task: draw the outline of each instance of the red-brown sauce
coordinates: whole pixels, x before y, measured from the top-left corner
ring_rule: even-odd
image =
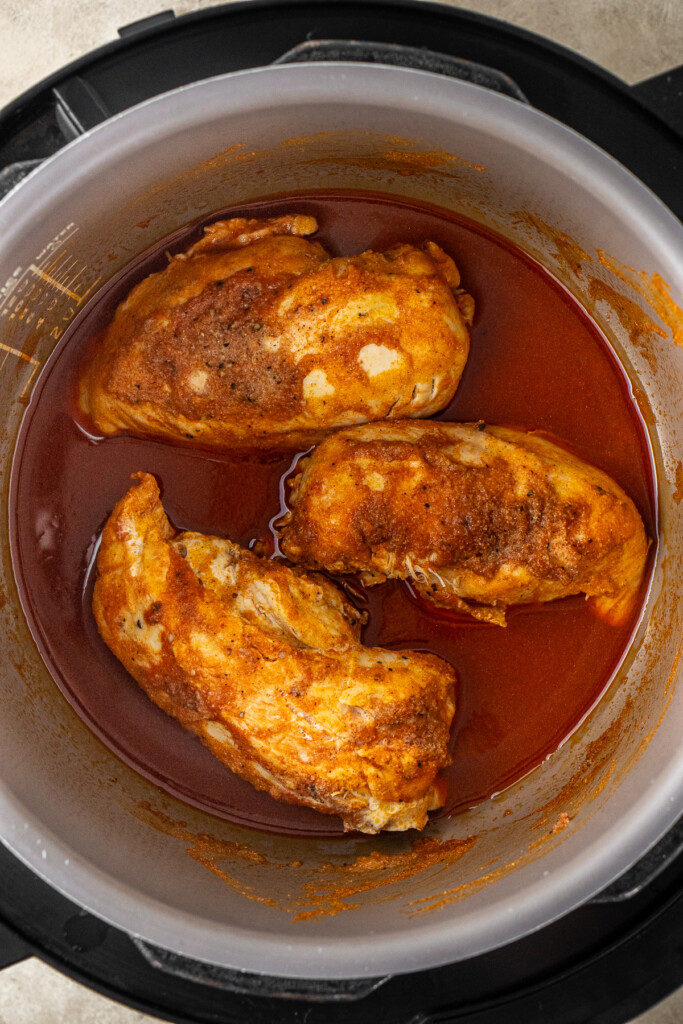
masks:
[[[103,440],[89,435],[75,415],[74,387],[86,353],[133,284],[166,263],[165,251],[182,249],[201,233],[197,224],[165,240],[126,269],[98,294],[60,343],[36,387],[20,433],[12,480],[12,551],[22,602],[41,653],[64,694],[99,737],[137,770],[181,798],[228,819],[271,830],[320,835],[340,833],[339,820],[277,802],[230,773],[192,736],[150,702],[99,638],[90,609],[97,543],[102,526],[136,470],[152,471],[160,481],[164,506],[175,526],[225,536],[245,546],[272,538],[269,525],[280,509],[280,487],[295,454],[223,454],[122,436]],[[485,421],[548,431],[615,478],[636,502],[650,536],[654,536],[652,472],[645,432],[625,376],[596,326],[567,292],[545,270],[513,246],[476,224],[432,208],[365,194],[319,194],[261,201],[231,212],[256,216],[298,211],[318,217],[320,241],[335,255],[432,239],[453,255],[476,305],[471,354],[455,399],[439,418]],[[545,605],[512,608],[507,630],[438,610],[413,598],[406,584],[391,582],[371,590],[352,592],[371,614],[363,638],[367,644],[432,651],[452,663],[459,676],[458,704],[453,730],[453,762],[446,772],[449,797],[443,814],[470,807],[500,791],[541,763],[574,729],[601,694],[627,648],[638,615],[619,629],[604,623],[581,596]]]

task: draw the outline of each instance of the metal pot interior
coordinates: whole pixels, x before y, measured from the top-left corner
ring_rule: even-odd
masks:
[[[102,125],[49,160],[0,205],[0,395],[4,415],[0,443],[2,566],[0,572],[0,696],[0,836],[30,867],[76,902],[133,934],[195,958],[246,970],[286,976],[349,977],[406,971],[462,959],[513,940],[570,910],[618,876],[666,831],[683,809],[683,759],[678,751],[683,712],[677,669],[681,637],[683,406],[683,313],[683,230],[670,213],[626,171],[576,134],[516,101],[427,73],[378,66],[310,65],[261,69],[213,79],[153,100]],[[64,700],[41,661],[18,602],[7,541],[7,496],[14,443],[28,397],[42,367],[64,329],[99,285],[159,238],[194,219],[258,197],[323,188],[363,189],[423,200],[466,215],[501,233],[542,262],[581,302],[604,331],[628,374],[652,441],[659,491],[659,547],[647,608],[630,651],[606,695],[574,736],[541,767],[501,795],[466,813],[434,823],[424,836],[393,834],[338,842],[280,837],[233,826],[178,802],[129,769],[96,739]]]

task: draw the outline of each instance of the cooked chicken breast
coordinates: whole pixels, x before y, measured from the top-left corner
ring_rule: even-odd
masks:
[[[598,611],[615,622],[626,620],[642,579],[649,545],[641,519],[631,500],[609,476],[537,434],[483,424],[407,423],[372,424],[335,433],[300,462],[290,498],[291,509],[281,524],[281,550],[296,564],[337,573],[362,573],[370,584],[391,577],[409,580],[418,593],[436,604],[504,625],[507,605],[551,600],[582,592],[595,598]]]
[[[138,481],[115,507],[103,531],[93,603],[94,617],[105,642],[155,703],[194,733],[234,772],[278,799],[342,816],[345,828],[370,832],[424,827],[428,811],[442,805],[444,793],[437,774],[449,760],[447,748],[454,709],[454,671],[435,655],[363,647],[359,640],[362,616],[327,579],[259,558],[226,540],[189,532],[176,535],[163,510],[155,480],[150,474],[138,473]]]
[[[260,447],[306,447],[337,427],[386,418],[427,416],[446,406],[455,392],[468,355],[472,299],[462,291],[456,265],[436,244],[400,245],[388,251],[331,259],[321,245],[304,237],[317,231],[316,219],[301,214],[265,220],[232,219],[209,225],[199,243],[172,258],[165,269],[144,279],[122,303],[84,373],[80,388],[80,406],[105,436],[122,431],[217,446]]]

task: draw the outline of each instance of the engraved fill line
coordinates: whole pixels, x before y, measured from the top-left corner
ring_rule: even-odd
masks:
[[[74,292],[42,270],[34,264],[30,264],[28,269],[33,272],[47,283],[55,287],[78,303],[82,302],[84,297]]]
[[[23,397],[32,380],[35,373],[40,364],[39,360],[32,357],[19,350],[0,342],[0,350],[7,354],[12,355],[33,365],[30,375],[19,397]],[[5,359],[8,358],[6,354]],[[3,359],[3,365],[5,360]]]

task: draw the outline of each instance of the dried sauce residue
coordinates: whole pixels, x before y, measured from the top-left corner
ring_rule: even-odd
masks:
[[[240,880],[224,868],[219,866],[219,862],[240,862],[255,865],[264,865],[269,863],[265,857],[245,844],[216,838],[204,833],[194,833],[188,829],[185,822],[175,820],[155,808],[147,801],[142,801],[133,808],[135,815],[156,830],[190,844],[187,849],[188,856],[209,870],[229,887],[246,898],[269,906],[278,907],[277,903],[274,899],[264,896],[252,886]]]
[[[436,838],[423,838],[414,840],[409,851],[397,854],[384,854],[374,851],[369,855],[357,857],[353,862],[342,865],[325,864],[313,870],[322,877],[307,882],[301,887],[305,897],[302,906],[310,904],[311,910],[302,910],[296,915],[295,920],[304,920],[316,917],[334,915],[344,910],[356,908],[359,904],[349,903],[348,900],[363,893],[403,881],[430,867],[452,865],[474,846],[476,840],[473,835],[464,840],[440,840]],[[387,894],[383,899],[391,899],[394,895]]]
[[[675,488],[673,494],[673,500],[677,505],[680,504],[683,499],[683,464],[679,460],[676,464],[675,479]]]
[[[295,921],[304,921],[357,908],[361,904],[352,901],[354,897],[404,881],[430,868],[451,866],[474,846],[476,838],[442,840],[432,837],[415,839],[409,849],[396,853],[381,853],[376,850],[340,864],[326,863],[308,867],[301,859],[282,862],[272,860],[245,844],[191,831],[185,822],[173,819],[144,800],[133,807],[134,815],[156,830],[186,843],[188,856],[209,870],[232,890],[247,899],[261,903],[292,915]],[[252,885],[237,877],[235,870],[241,865],[295,873],[298,889],[294,893],[290,882],[287,897],[262,896],[262,885]],[[377,903],[394,898],[396,894],[383,892]]]
[[[480,891],[491,884],[501,879],[524,864],[526,859],[526,854],[519,859],[509,862],[502,867],[481,876],[473,880],[469,880],[445,890],[440,893],[410,901],[408,905],[410,909],[409,916],[414,917],[442,909],[453,903],[469,897]]]
[[[543,806],[534,810],[526,818],[537,819],[528,825],[531,830],[543,830],[520,855],[497,868],[474,879],[468,880],[432,896],[423,897],[409,902],[412,917],[438,910],[469,897],[531,863],[547,852],[549,843],[561,842],[566,837],[562,835],[575,817],[582,804],[596,799],[613,776],[617,763],[617,752],[627,718],[633,709],[629,698],[621,712],[600,737],[588,746],[580,767],[563,787]]]
[[[564,830],[570,823],[571,819],[567,812],[562,812],[554,826],[552,830],[553,834],[558,834]]]
[[[536,809],[537,820],[531,827],[535,829],[544,829],[543,840],[555,834],[558,818],[574,818],[582,805],[587,799],[594,801],[604,789],[612,775],[617,763],[618,748],[623,738],[625,727],[634,710],[632,698],[627,697],[619,714],[598,738],[588,745],[579,768],[562,788],[543,806]],[[531,846],[538,844],[538,839]]]
[[[624,292],[593,273],[589,275],[584,264],[595,264],[596,260],[569,235],[543,221],[540,217],[530,211],[517,211],[513,216],[515,224],[524,227],[529,227],[543,239],[545,246],[549,243],[553,246],[551,254],[555,259],[560,273],[574,280],[590,277],[589,294],[593,303],[604,301],[614,310],[632,343],[639,348],[654,370],[656,369],[656,355],[650,346],[646,350],[642,343],[643,335],[651,333],[666,339],[669,331],[674,342],[683,347],[683,309],[671,297],[669,286],[658,273],[651,274],[628,266],[602,249],[595,249],[598,264],[606,269],[636,294],[631,299]],[[645,312],[636,296],[650,308],[651,314]]]
[[[669,673],[664,691],[665,699],[665,703],[655,724],[642,739],[638,749],[638,757],[645,751],[664,720],[668,711],[674,695],[676,680],[678,676],[679,664],[681,656],[681,649],[680,646],[676,653],[672,667]]]
[[[590,298],[594,303],[603,302],[616,314],[632,345],[637,349],[648,364],[652,372],[656,372],[658,363],[657,354],[651,343],[651,334],[666,338],[666,331],[649,316],[635,300],[628,298],[621,292],[601,279],[597,278],[590,282],[589,289]]]
[[[478,171],[485,171],[485,167],[474,164],[441,150],[421,151],[401,150],[379,151],[375,154],[353,155],[334,158],[334,162],[343,166],[356,166],[371,170],[390,171],[406,177],[435,171],[442,177],[458,177],[454,168],[463,166]],[[327,156],[311,160],[312,164],[328,163],[331,157]]]
[[[553,254],[562,269],[576,277],[582,277],[584,272],[583,263],[593,263],[593,258],[570,236],[545,222],[537,214],[527,211],[518,211],[512,214],[513,221],[519,225],[532,227],[539,234],[554,246]]]
[[[645,271],[638,271],[626,265],[602,250],[597,250],[599,262],[609,270],[620,280],[636,292],[648,304],[655,314],[670,330],[676,344],[683,346],[683,309],[671,298],[669,286],[659,274],[648,275]],[[660,328],[656,333],[666,336]]]
[[[372,132],[350,132],[330,130],[282,140],[271,148],[260,150],[248,150],[240,143],[212,157],[193,170],[193,176],[201,176],[208,170],[229,170],[230,166],[248,163],[270,165],[284,162],[288,165],[302,161],[307,168],[331,164],[341,167],[397,174],[404,177],[433,173],[445,178],[456,178],[458,169],[485,171],[485,167],[441,149],[421,150],[413,140]]]

